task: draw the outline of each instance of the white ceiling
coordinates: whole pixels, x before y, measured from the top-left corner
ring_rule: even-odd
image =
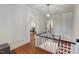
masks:
[[[70,4],[52,4],[49,6],[50,14],[62,13],[65,12],[69,12],[73,11],[74,7],[74,5]],[[29,6],[40,10],[46,13],[47,13],[48,8],[46,4],[29,4]]]

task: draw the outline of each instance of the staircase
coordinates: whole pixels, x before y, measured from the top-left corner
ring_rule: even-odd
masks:
[[[75,43],[71,41],[64,40],[60,37],[62,36],[53,35],[49,33],[45,32],[44,33],[36,34],[35,41],[35,46],[45,50],[52,53],[57,54],[72,54],[73,53],[73,49],[75,45]]]

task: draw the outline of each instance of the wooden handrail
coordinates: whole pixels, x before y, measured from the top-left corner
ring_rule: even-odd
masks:
[[[36,34],[37,36],[50,39],[55,40],[60,42],[60,41],[73,44],[77,44],[74,42],[73,42],[65,40],[61,40],[59,36],[59,39],[53,38],[46,36],[40,35],[43,34],[47,33],[48,32],[44,32],[42,33]],[[55,35],[54,34],[54,36],[55,36]],[[57,35],[57,37],[58,37],[58,36]]]
[[[48,32],[44,32],[37,34],[36,32],[36,35],[40,35]]]
[[[68,43],[75,44],[77,43],[65,40],[60,40],[60,41]]]
[[[50,39],[57,40],[58,42],[58,39],[48,37],[39,35],[37,35],[37,36]]]

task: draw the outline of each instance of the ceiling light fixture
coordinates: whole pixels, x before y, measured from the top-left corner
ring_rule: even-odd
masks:
[[[49,17],[50,17],[49,8],[50,4],[47,4],[47,10],[48,8],[46,16]]]
[[[48,13],[45,15],[48,17],[50,17],[50,14]]]

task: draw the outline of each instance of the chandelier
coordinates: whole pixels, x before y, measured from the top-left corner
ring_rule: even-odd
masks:
[[[46,16],[49,17],[50,17],[50,13],[49,10],[50,4],[47,4],[47,12]]]

